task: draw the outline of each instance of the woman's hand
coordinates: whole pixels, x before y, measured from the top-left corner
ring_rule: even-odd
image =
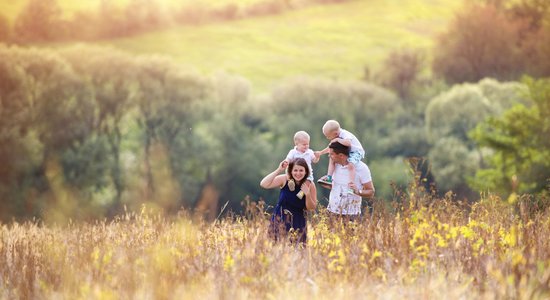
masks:
[[[277,169],[272,172],[264,177],[260,182],[260,186],[266,189],[274,188],[278,186],[281,187],[286,179],[287,175],[280,175],[278,176],[279,173],[284,170],[288,166],[289,162],[285,159],[278,165]]]
[[[286,159],[282,161],[279,165],[279,166],[278,170],[281,171],[287,168],[289,164],[288,159],[287,161]]]

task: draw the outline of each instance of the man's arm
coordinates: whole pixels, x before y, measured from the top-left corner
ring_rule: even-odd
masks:
[[[317,193],[315,184],[311,182],[307,181],[302,185],[302,190],[304,193],[306,197],[306,209],[309,210],[313,210],[316,208],[317,204]]]
[[[375,192],[375,190],[372,181],[362,184],[362,188],[355,190],[354,192],[358,195],[364,198],[371,198],[374,196]]]

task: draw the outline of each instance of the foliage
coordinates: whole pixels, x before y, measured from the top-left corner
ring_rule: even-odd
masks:
[[[419,83],[420,79],[420,73],[424,68],[423,64],[424,64],[425,55],[420,50],[406,49],[391,51],[383,63],[383,71],[381,71],[381,78],[382,85],[396,92],[406,103],[413,102],[410,98],[415,85]]]
[[[396,196],[399,192],[407,189],[407,186],[411,180],[411,176],[409,174],[408,163],[406,162],[407,158],[399,156],[389,158],[385,157],[371,160],[371,161],[368,165],[372,176],[376,191],[375,196],[380,199],[393,200],[399,200]]]
[[[66,160],[71,156],[68,152],[78,151],[87,141],[93,129],[93,121],[88,112],[93,110],[93,104],[87,96],[83,83],[64,60],[56,54],[44,50],[13,48],[2,48],[3,56],[10,62],[4,70],[8,72],[3,94],[7,96],[3,100],[6,110],[2,130],[8,133],[5,137],[9,146],[15,137],[21,140],[5,150],[5,158],[13,158],[17,167],[12,175],[16,180],[2,179],[2,185],[6,186],[9,193],[2,195],[2,201],[12,201],[18,205],[25,203],[26,211],[23,215],[35,215],[44,204],[39,196],[51,192],[51,180],[66,179],[75,183],[89,182],[93,186],[97,180],[101,180],[101,174],[92,173],[93,168],[85,168],[85,164],[76,164],[83,168],[77,175],[67,169],[65,174],[56,172],[48,178],[48,166],[63,157],[63,163],[72,164]],[[93,183],[81,179],[94,177]],[[21,165],[18,161],[25,162]]]
[[[59,32],[61,28],[61,10],[56,0],[29,0],[25,7],[17,18],[14,25],[13,32],[14,30],[13,36],[17,38],[17,40],[22,42],[33,41],[39,42],[55,40],[59,38],[60,36]]]
[[[535,193],[548,192],[550,181],[550,151],[549,138],[550,134],[550,85],[547,79],[534,80],[528,78],[523,81],[528,85],[530,96],[533,102],[533,106],[516,105],[501,116],[493,117],[477,126],[471,133],[472,138],[482,146],[490,148],[493,152],[488,158],[489,167],[478,171],[471,185],[480,190],[488,190],[504,194],[508,194],[512,192],[521,193]]]
[[[248,195],[253,195],[257,189],[259,179],[264,175],[260,167],[272,164],[270,152],[271,145],[258,132],[258,128],[247,123],[248,117],[253,116],[261,117],[262,113],[256,114],[253,109],[255,105],[250,94],[250,84],[245,78],[220,73],[215,76],[216,98],[213,102],[203,103],[206,107],[205,112],[210,116],[205,125],[206,133],[203,137],[210,145],[204,151],[203,166],[210,170],[214,182],[218,183],[221,194],[221,203],[231,202],[231,207],[239,209],[233,199],[243,199]]]
[[[9,23],[7,19],[4,15],[0,14],[0,42],[4,42],[8,40],[10,36],[10,28]]]
[[[434,143],[447,136],[454,136],[463,141],[467,141],[467,133],[477,124],[493,113],[493,108],[489,100],[483,94],[479,87],[472,85],[458,85],[439,95],[431,101],[426,110],[426,126],[430,142]]]
[[[479,150],[468,135],[471,130],[490,116],[498,116],[516,103],[528,103],[527,99],[521,92],[526,90],[524,85],[511,82],[507,83],[502,83],[489,79],[485,79],[476,84],[468,84],[456,85],[432,99],[426,108],[426,127],[428,139],[432,146],[429,151],[429,155],[436,181],[443,191],[451,189],[463,195],[469,193],[466,183],[468,178],[474,175],[475,170],[481,163]]]
[[[515,80],[525,73],[535,76],[548,76],[550,71],[547,63],[548,51],[548,40],[550,33],[550,6],[547,1],[531,0],[523,1],[484,1],[472,2],[457,14],[447,31],[439,36],[432,68],[435,74],[444,78],[450,83],[475,82],[486,77],[496,78],[500,80]]]
[[[177,147],[194,138],[188,131],[197,120],[197,115],[193,113],[193,108],[199,103],[208,100],[211,92],[207,80],[198,75],[178,67],[175,63],[166,57],[152,56],[138,57],[137,64],[139,71],[136,75],[136,82],[138,86],[136,97],[136,103],[139,113],[137,120],[142,132],[142,145],[145,167],[146,189],[144,200],[151,201],[159,197],[155,190],[162,185],[163,178],[155,179],[153,175],[153,157],[151,152],[157,146],[165,148],[167,153],[165,158],[169,160],[168,173],[169,177],[173,176],[175,171],[181,163],[181,156],[189,155],[188,151],[194,154],[192,149],[182,149]],[[170,208],[176,208],[180,202],[181,195],[174,194],[170,197],[176,197]]]
[[[384,156],[393,157],[399,156],[410,157],[425,157],[428,153],[430,149],[430,144],[427,139],[425,127],[406,124],[406,125],[400,127],[393,130],[390,135],[378,139],[378,143]]]
[[[466,186],[466,179],[474,176],[477,169],[480,163],[480,159],[479,155],[476,151],[472,151],[463,141],[455,137],[440,138],[430,150],[429,155],[429,160],[431,163],[433,173],[436,179],[437,187],[442,191],[446,191],[453,190],[464,195],[464,190]]]
[[[532,34],[533,36],[530,40],[526,42],[524,53],[524,59],[526,59],[528,67],[527,68],[526,73],[536,77],[549,77],[550,75],[550,9],[548,9],[545,20],[541,27],[537,32]]]
[[[28,132],[30,118],[27,107],[24,102],[24,92],[23,75],[18,68],[17,64],[12,60],[5,47],[0,47],[0,156],[2,160],[0,167],[0,201],[3,207],[0,218],[12,213],[19,216],[25,214],[25,207],[16,201],[8,201],[9,197],[18,198],[22,196],[13,193],[14,190],[21,190],[30,184],[26,178],[33,174],[37,165],[39,165],[42,158],[41,147],[35,132]]]
[[[61,51],[61,55],[70,63],[72,67],[81,77],[86,84],[87,90],[94,103],[94,108],[87,112],[91,116],[98,145],[96,151],[103,149],[104,154],[99,157],[93,155],[88,157],[95,157],[95,160],[106,162],[104,168],[109,169],[111,180],[116,190],[115,207],[119,205],[120,200],[124,187],[124,179],[125,175],[121,169],[121,144],[126,133],[121,124],[124,118],[132,107],[136,89],[134,77],[138,70],[132,60],[119,51],[113,49],[94,47],[75,46]],[[82,56],[86,57],[86,60],[81,60]],[[90,167],[84,163],[85,168]],[[98,154],[102,152],[92,152]],[[96,162],[96,166],[101,164]]]
[[[472,5],[462,12],[458,14],[447,32],[439,37],[438,45],[433,64],[434,73],[438,74],[451,83],[475,82],[487,77],[493,77],[499,79],[512,79],[519,75],[521,68],[516,44],[509,41],[517,40],[517,25],[509,21],[504,14],[492,5]]]

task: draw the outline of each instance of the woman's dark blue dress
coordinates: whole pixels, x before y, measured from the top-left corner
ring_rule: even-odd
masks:
[[[299,199],[297,195],[300,191],[300,187],[296,186],[295,190],[291,191],[288,186],[288,180],[280,190],[279,199],[271,219],[271,232],[276,240],[281,236],[293,229],[296,235],[294,240],[301,243],[305,243],[307,239],[307,231],[305,213],[306,206],[305,204],[306,196]]]

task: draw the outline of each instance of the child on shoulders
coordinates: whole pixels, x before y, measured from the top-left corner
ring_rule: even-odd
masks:
[[[350,147],[350,151],[348,161],[351,164],[348,164],[349,174],[350,175],[349,182],[350,186],[353,182],[355,177],[355,165],[365,157],[365,151],[362,145],[355,135],[339,126],[341,125],[335,120],[329,120],[323,125],[322,130],[324,135],[330,142],[329,144],[333,142],[338,142],[343,145]],[[327,174],[319,179],[318,182],[328,184],[332,184],[332,178],[335,168],[334,162],[330,158]],[[314,153],[317,158],[321,155],[329,153],[329,148],[328,146],[324,149]],[[348,193],[353,193],[353,189],[349,188]]]

